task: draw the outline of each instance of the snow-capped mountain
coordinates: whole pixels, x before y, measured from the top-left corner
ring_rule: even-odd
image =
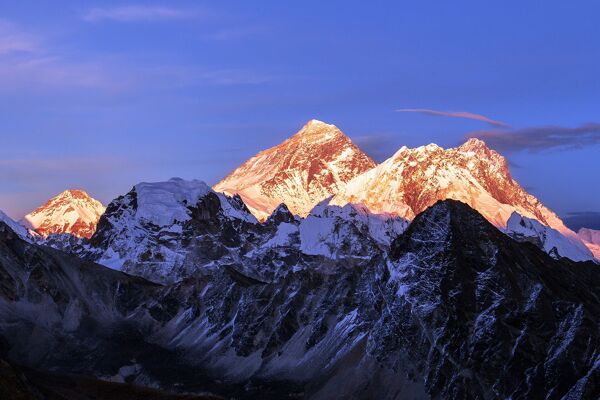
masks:
[[[292,137],[274,147],[259,153],[245,162],[212,188],[216,191],[230,195],[239,194],[251,211],[262,221],[281,203],[285,203],[292,213],[305,217],[317,203],[334,194],[348,181],[375,166],[375,162],[364,153],[344,134],[335,126],[313,119]]]
[[[439,200],[452,199],[463,201],[478,211],[497,227],[504,228],[510,216],[516,211],[521,215],[535,219],[561,232],[571,232],[556,215],[545,207],[533,196],[529,194],[511,178],[506,159],[486,146],[484,142],[478,139],[470,139],[458,148],[444,149],[434,144],[411,149],[404,146],[391,157],[373,169],[353,179],[332,199],[331,204],[343,205],[349,203],[363,204],[372,212],[380,213],[385,212],[395,214],[411,220],[416,215]]]
[[[411,149],[404,147],[378,166],[365,155],[335,126],[312,120],[295,135],[278,146],[260,153],[243,164],[215,186],[215,190],[229,194],[238,193],[252,212],[262,221],[281,203],[285,203],[293,213],[305,217],[316,204],[333,195],[328,204],[338,206],[352,204],[371,214],[394,216],[409,220],[439,200],[452,199],[463,201],[481,213],[498,228],[506,230],[509,218],[515,212],[528,219],[534,219],[565,236],[561,242],[576,247],[570,251],[563,248],[564,254],[592,254],[578,250],[582,244],[576,233],[567,228],[558,216],[520,186],[511,176],[506,159],[485,145],[483,141],[473,138],[456,148],[444,149],[434,144]]]
[[[157,281],[174,281],[182,278],[182,271],[187,266],[200,268],[209,265],[217,258],[224,259],[232,243],[239,239],[240,235],[251,234],[251,227],[258,222],[237,197],[230,198],[220,193],[216,193],[201,180],[186,181],[176,177],[166,182],[142,183],[135,185],[130,192],[112,201],[99,221],[96,231],[84,252],[85,256],[111,268],[142,276]]]
[[[599,261],[600,259],[600,231],[587,228],[581,228],[577,233],[577,235],[584,243],[590,250]]]
[[[558,232],[565,237],[564,243],[572,243],[578,248],[583,246],[575,233],[565,226],[561,219],[533,196],[525,191],[511,176],[506,159],[495,151],[487,147],[483,141],[473,138],[456,148],[444,149],[434,144],[411,149],[403,147],[390,158],[371,170],[353,179],[338,193],[330,201],[331,205],[362,204],[371,212],[397,215],[409,220],[439,200],[452,199],[464,202],[478,211],[499,229],[510,229],[507,225],[508,220],[515,212],[528,219],[534,219]],[[567,254],[582,253],[576,250]]]
[[[46,203],[25,216],[20,222],[24,226],[34,231],[42,237],[45,238],[52,234],[68,234],[80,238],[88,238],[92,236],[95,231],[97,223],[100,217],[104,212],[105,208],[99,201],[92,198],[84,190],[70,189],[63,192],[47,201]]]
[[[507,222],[506,231],[508,235],[519,241],[528,241],[535,244],[554,258],[566,257],[576,261],[582,261],[593,260],[595,256],[587,244],[576,237],[566,236],[534,219],[521,216],[515,211]]]
[[[88,262],[47,247],[23,242],[0,221],[0,311],[0,342],[9,362],[58,374],[82,374],[103,379],[184,392],[189,396],[196,392],[216,394],[208,398],[296,398],[319,399],[342,398],[365,399],[495,398],[596,399],[600,394],[597,378],[600,361],[600,300],[596,294],[600,280],[600,270],[595,264],[553,259],[536,247],[510,239],[464,203],[448,200],[438,202],[417,216],[405,232],[392,241],[389,250],[373,247],[368,257],[361,256],[365,247],[347,247],[356,261],[298,253],[299,236],[283,234],[301,222],[282,206],[261,226],[285,239],[273,244],[259,264],[245,258],[229,263],[227,254],[219,267],[170,285],[159,285]],[[151,222],[168,223],[185,219],[184,224],[205,224],[207,229],[231,229],[210,217],[220,206],[220,198],[196,183],[198,199],[213,199],[201,206],[173,213],[165,220]],[[339,209],[318,212],[326,217],[348,214]],[[157,194],[162,185],[135,191]],[[174,182],[168,193],[188,184]],[[80,386],[67,387],[73,399]],[[353,229],[340,222],[337,231]],[[178,204],[196,197],[176,198]],[[368,242],[370,235],[359,237],[361,243]],[[162,209],[163,200],[150,206]],[[261,238],[248,236],[248,244]]]
[[[174,178],[166,182],[140,183],[127,194],[112,201],[99,221],[96,232],[87,244],[64,249],[114,269],[141,276],[156,282],[175,282],[187,277],[205,273],[225,265],[237,265],[266,273],[260,279],[271,279],[269,265],[277,265],[284,271],[290,268],[303,268],[304,260],[314,257],[333,259],[347,258],[351,263],[386,248],[407,227],[407,221],[395,216],[369,214],[361,207],[350,205],[344,207],[320,205],[306,218],[295,217],[284,204],[279,205],[264,223],[259,223],[246,207],[239,196],[230,197],[214,191],[203,182]],[[290,259],[297,261],[290,265]]]

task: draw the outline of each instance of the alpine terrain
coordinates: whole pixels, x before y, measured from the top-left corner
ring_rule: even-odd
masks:
[[[166,391],[225,398],[484,399],[509,398],[596,399],[600,394],[600,277],[597,264],[554,259],[532,244],[513,240],[464,203],[452,200],[439,201],[416,216],[408,228],[389,243],[372,240],[367,226],[337,219],[342,214],[365,222],[363,210],[324,208],[314,215],[317,225],[336,223],[334,247],[303,247],[301,222],[282,206],[263,224],[254,223],[241,205],[233,210],[210,190],[196,193],[187,213],[171,216],[201,233],[225,240],[213,255],[213,267],[191,270],[186,278],[173,283],[158,284],[101,266],[51,248],[24,241],[5,224],[0,222],[0,358],[8,379],[0,382],[30,393],[46,393],[47,398],[100,398],[90,392],[110,387],[113,398],[136,385],[154,389],[143,398],[162,398]],[[225,218],[239,218],[240,223],[257,224],[252,232],[242,225],[221,225]],[[243,257],[233,258],[224,248],[248,249]],[[160,184],[153,193],[168,186],[182,187],[183,183]],[[133,201],[121,211],[130,214]],[[335,256],[323,249],[340,249]],[[148,194],[148,188],[134,192]]]
[[[547,208],[537,199],[528,193],[511,177],[506,159],[495,151],[487,147],[483,141],[472,138],[457,148],[445,149],[433,144],[412,149],[403,147],[392,156],[376,167],[351,180],[345,187],[332,198],[330,204],[343,205],[348,203],[365,205],[370,212],[392,214],[411,220],[419,213],[439,200],[450,199],[460,200],[478,211],[489,221],[500,229],[510,230],[515,225],[508,225],[509,220],[514,213],[521,217],[539,222],[541,226],[551,228],[558,235],[545,235],[538,230],[533,232],[543,247],[551,249],[559,246],[563,250],[556,255],[571,257],[576,260],[593,259],[592,253],[581,241],[574,232],[567,228],[556,214]],[[546,243],[546,238],[551,236],[554,241]]]
[[[45,204],[28,214],[20,221],[23,225],[32,230],[43,238],[47,238],[50,234],[68,234],[80,238],[88,238],[92,236],[95,231],[97,223],[105,208],[100,202],[92,198],[84,190],[70,189],[63,192],[47,201]]]
[[[451,150],[432,145],[411,149],[404,147],[378,166],[334,126],[313,119],[289,140],[250,159],[213,188],[202,181],[173,178],[167,181],[138,183],[104,207],[81,190],[67,190],[24,218],[30,231],[0,212],[0,397],[32,399],[270,399],[293,398],[320,399],[600,399],[600,268],[592,253],[600,244],[598,232],[584,229],[575,234],[557,216],[511,178],[506,159],[475,138]]]
[[[214,190],[230,195],[239,194],[249,208],[259,220],[263,220],[281,203],[285,203],[292,213],[305,217],[317,203],[338,192],[346,182],[375,166],[375,162],[364,153],[343,133],[335,126],[313,119],[294,135],[279,145],[259,153],[245,162],[214,186]]]
[[[319,255],[327,259],[345,258],[354,263],[367,258],[377,249],[387,248],[393,239],[406,228],[407,222],[399,217],[371,214],[360,208],[350,205],[343,207],[323,205],[315,208],[305,219],[294,216],[283,203],[261,224],[255,219],[239,196],[229,197],[214,191],[203,182],[174,178],[166,182],[140,183],[129,192],[110,203],[98,224],[97,231],[88,242],[71,250],[82,257],[95,261],[104,265],[158,282],[173,282],[195,274],[202,273],[227,265],[252,265],[257,270],[272,265],[288,266],[295,260],[302,265],[303,255]]]

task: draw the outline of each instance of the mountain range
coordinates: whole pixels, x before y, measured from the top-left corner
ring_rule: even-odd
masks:
[[[478,211],[494,225],[515,237],[536,242],[549,253],[579,261],[600,257],[600,250],[594,242],[583,239],[564,225],[560,218],[520,186],[511,176],[506,159],[477,139],[470,139],[457,148],[445,149],[433,144],[412,149],[403,147],[391,157],[378,165],[363,152],[337,127],[317,120],[311,120],[293,136],[273,148],[263,151],[246,161],[212,188],[229,196],[238,195],[245,205],[259,221],[264,221],[282,202],[295,215],[304,218],[320,203],[327,200],[327,204],[343,206],[350,204],[363,208],[367,213],[402,218],[408,221],[438,200],[453,199],[462,201]],[[90,238],[95,231],[97,222],[104,211],[104,206],[81,190],[67,190],[26,216],[21,223],[46,239],[46,243],[58,247],[71,246],[72,239],[59,236],[65,232],[79,238]],[[56,235],[48,240],[50,234]]]
[[[283,206],[256,232],[228,232],[234,225],[220,227],[229,205],[221,203],[218,196],[209,191],[197,206],[192,206],[186,223],[213,234],[227,248],[247,249],[248,260],[215,257],[212,267],[195,269],[189,276],[174,283],[157,284],[45,246],[23,241],[6,225],[0,222],[0,331],[2,356],[22,377],[32,397],[37,393],[77,393],[70,398],[96,399],[75,378],[82,375],[95,380],[94,388],[113,382],[218,398],[372,398],[395,399],[455,398],[509,398],[588,399],[599,395],[600,333],[598,326],[600,273],[596,264],[554,259],[532,244],[513,241],[466,204],[452,200],[440,201],[415,217],[407,230],[384,248],[372,240],[367,230],[344,223],[337,227],[358,240],[334,242],[341,249],[337,257],[305,253],[296,231],[282,238],[297,222]]]
[[[600,273],[596,259],[600,245],[600,232],[584,229],[576,233],[511,177],[506,159],[474,138],[455,148],[443,149],[433,144],[412,149],[402,148],[378,166],[336,127],[313,119],[288,140],[249,159],[212,188],[203,181],[174,178],[164,182],[142,182],[104,206],[81,190],[66,190],[24,218],[22,226],[0,212],[0,370],[9,372],[12,380],[0,381],[0,394],[18,387],[25,398],[98,398],[97,390],[123,394],[152,389],[156,399],[178,392],[197,398],[308,398],[405,399],[444,398],[477,399],[512,398],[583,399],[600,397]]]

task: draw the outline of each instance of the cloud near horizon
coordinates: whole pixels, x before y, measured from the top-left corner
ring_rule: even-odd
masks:
[[[491,147],[498,151],[505,152],[527,151],[536,152],[554,149],[558,150],[575,149],[593,145],[600,144],[600,123],[589,123],[574,127],[548,126],[525,128],[510,131],[494,130],[487,130],[473,132],[468,134],[467,138],[478,138],[484,141]]]
[[[191,18],[197,15],[196,11],[160,6],[130,5],[128,6],[121,6],[109,8],[93,8],[83,15],[84,20],[90,22],[95,22],[105,20],[110,20],[120,22],[155,21],[162,20],[167,20]]]
[[[509,128],[510,125],[501,121],[494,120],[482,115],[469,112],[461,111],[441,111],[429,109],[417,108],[407,108],[405,109],[400,109],[396,110],[397,112],[412,113],[419,113],[427,115],[434,116],[466,119],[479,121],[487,123],[493,126],[504,128]]]

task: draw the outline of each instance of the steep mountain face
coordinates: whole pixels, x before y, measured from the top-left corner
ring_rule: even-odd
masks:
[[[455,398],[476,399],[515,398],[578,399],[597,398],[600,394],[600,301],[596,295],[600,289],[600,270],[593,264],[553,259],[529,243],[516,242],[489,224],[481,215],[458,201],[440,201],[415,218],[406,231],[390,243],[389,252],[373,243],[366,258],[362,247],[347,247],[354,260],[303,254],[298,234],[276,235],[269,254],[285,253],[285,262],[259,263],[230,262],[170,285],[160,286],[77,259],[51,249],[27,244],[0,223],[0,334],[9,361],[64,372],[82,372],[111,379],[186,391],[202,390],[242,398],[366,398],[397,399]],[[281,234],[301,224],[285,207],[279,207],[264,226]],[[340,214],[339,208],[318,213],[326,218]],[[345,221],[337,229],[352,231]]]
[[[405,229],[407,223],[398,217],[370,215],[354,207],[323,206],[319,211],[305,219],[296,218],[282,203],[264,223],[260,225],[238,196],[230,197],[213,191],[202,181],[186,181],[175,178],[166,182],[142,183],[135,186],[129,193],[114,200],[99,221],[97,231],[89,242],[81,245],[70,243],[62,249],[115,269],[141,276],[156,282],[173,282],[228,265],[239,265],[266,273],[262,278],[269,279],[277,269],[273,266],[302,265],[309,254],[332,258],[354,258],[367,257],[382,248],[386,248],[395,237]]]
[[[577,238],[566,236],[534,219],[524,217],[514,212],[507,222],[507,226],[506,230],[507,234],[517,240],[530,242],[542,249],[554,258],[566,257],[575,261],[583,261],[595,259],[594,255],[585,242]]]
[[[0,394],[6,392],[2,398],[45,399],[86,399],[179,398],[148,389],[137,389],[116,383],[124,383],[130,369],[135,371],[135,361],[144,367],[145,380],[138,383],[155,388],[159,386],[170,387],[170,368],[175,368],[184,380],[194,379],[198,391],[205,393],[212,387],[203,385],[209,381],[199,368],[181,363],[176,354],[145,339],[152,332],[147,328],[156,322],[145,307],[160,298],[164,289],[159,285],[106,268],[50,248],[23,241],[5,224],[0,222]],[[27,368],[27,376],[3,361]],[[191,399],[214,399],[213,395],[187,397]],[[59,373],[76,374],[84,377],[64,376]],[[95,377],[114,383],[91,380]]]
[[[264,220],[281,203],[285,203],[292,213],[305,217],[317,203],[334,194],[348,181],[375,166],[375,162],[365,154],[345,135],[335,126],[315,120],[311,120],[293,136],[277,146],[261,152],[247,161],[214,186],[214,190],[230,195],[239,194],[248,207],[260,220]]]
[[[600,231],[587,228],[581,228],[577,233],[578,238],[581,239],[598,260],[600,260]]]
[[[576,259],[592,259],[591,253],[584,249],[580,240],[574,232],[567,228],[557,215],[547,208],[537,199],[528,193],[511,177],[506,159],[486,146],[484,142],[478,139],[470,139],[458,148],[444,149],[434,144],[411,149],[403,147],[394,155],[375,168],[353,179],[338,193],[332,199],[330,204],[341,205],[352,203],[365,205],[369,211],[376,213],[390,213],[411,220],[416,215],[439,200],[452,199],[464,202],[481,213],[489,221],[500,229],[508,229],[507,223],[511,215],[515,212],[528,219],[534,219],[565,236],[564,243],[570,242],[588,257]]]
[[[528,218],[534,218],[562,233],[573,232],[566,228],[558,216],[546,208],[534,197],[530,195],[513,180],[510,174],[506,159],[486,146],[484,142],[478,139],[470,139],[458,148],[444,149],[434,144],[411,149],[403,147],[390,158],[372,170],[354,179],[339,193],[332,200],[332,204],[360,203],[366,205],[371,212],[389,212],[410,219],[439,200],[453,199],[465,202],[478,211],[497,227],[504,228],[511,214],[515,211]]]
[[[188,268],[197,269],[203,267],[210,268],[216,260],[235,259],[235,251],[229,250],[240,245],[243,237],[252,236],[257,221],[238,198],[230,198],[214,192],[203,181],[190,181],[174,178],[165,182],[137,184],[129,193],[112,201],[99,221],[97,229],[88,246],[79,252],[81,256],[98,262],[109,267],[157,281],[175,281],[185,276]]]
[[[441,398],[596,398],[600,393],[600,361],[598,350],[592,350],[584,344],[587,340],[596,341],[600,333],[594,315],[600,304],[594,296],[600,282],[599,270],[593,263],[577,264],[565,259],[554,261],[533,246],[515,242],[491,226],[480,215],[459,202],[447,201],[437,204],[418,217],[392,249],[391,281],[397,295],[404,298],[410,305],[399,304],[390,308],[394,323],[389,329],[403,327],[404,332],[413,332],[406,324],[411,320],[416,334],[403,335],[399,338],[390,335],[390,343],[423,344],[421,350],[413,348],[412,354],[423,363],[428,381],[432,386],[441,388]]]
[[[25,226],[31,229],[44,238],[52,234],[67,234],[81,238],[88,238],[92,236],[95,231],[97,223],[105,208],[100,202],[94,199],[82,190],[69,189],[54,197],[40,207],[25,216],[20,222]]]

